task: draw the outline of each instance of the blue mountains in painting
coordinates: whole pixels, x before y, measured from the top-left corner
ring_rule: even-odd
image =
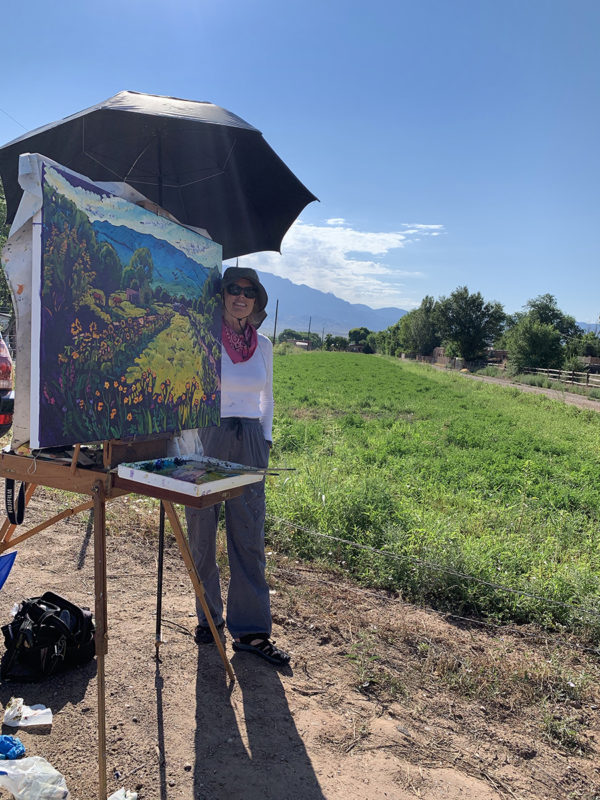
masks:
[[[105,221],[92,223],[98,242],[106,241],[114,247],[123,265],[127,265],[137,248],[146,247],[151,251],[154,263],[153,278],[153,284],[162,286],[166,291],[193,297],[198,294],[198,270],[200,265],[175,246],[150,234],[146,234],[135,231],[125,226],[117,226]]]

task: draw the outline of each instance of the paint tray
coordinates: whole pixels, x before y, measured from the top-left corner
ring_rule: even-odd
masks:
[[[261,481],[267,471],[234,463],[196,455],[173,458],[153,459],[139,462],[121,463],[117,469],[118,476],[129,481],[137,482],[142,485],[158,487],[175,493],[188,495],[194,497],[200,497]]]

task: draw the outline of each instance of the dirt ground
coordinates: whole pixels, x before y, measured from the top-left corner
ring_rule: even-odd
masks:
[[[226,645],[237,680],[231,686],[214,645],[194,645],[194,596],[177,548],[171,541],[166,551],[161,662],[155,661],[156,504],[132,497],[111,503],[108,519],[108,580],[109,652],[106,660],[108,794],[123,786],[138,791],[140,800],[318,800],[367,800],[419,798],[426,800],[495,800],[501,798],[600,798],[600,654],[564,636],[551,636],[531,627],[502,629],[417,608],[383,592],[365,591],[272,552],[268,558],[276,641],[293,654],[292,666],[280,671],[252,655],[232,652],[229,637]],[[55,716],[50,733],[19,733],[29,755],[45,756],[65,777],[73,800],[94,800],[98,786],[96,662],[39,684],[0,684],[2,708],[12,695],[51,706]],[[94,606],[92,517],[87,512],[31,538],[19,547],[16,563],[0,595],[0,622],[7,622],[12,604],[51,589],[82,605]],[[29,527],[70,504],[69,495],[38,489],[24,523]]]

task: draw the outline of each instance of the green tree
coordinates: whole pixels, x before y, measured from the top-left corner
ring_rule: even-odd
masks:
[[[139,287],[146,283],[150,284],[152,280],[154,266],[150,250],[146,246],[135,250],[128,264],[122,272],[121,288],[126,289],[131,287],[134,280],[138,281]]]
[[[592,331],[588,331],[581,336],[577,341],[578,349],[578,355],[600,357],[600,336],[596,333]]]
[[[98,249],[98,256],[100,260],[99,273],[101,277],[103,288],[107,295],[116,291],[120,288],[123,270],[122,265],[115,249],[109,242],[102,242]]]
[[[152,302],[152,290],[151,286],[152,282],[154,266],[152,256],[150,251],[146,246],[135,250],[128,264],[123,270],[121,280],[121,288],[124,289],[132,288],[138,291],[141,304],[148,305]]]
[[[348,336],[349,343],[357,345],[363,344],[363,347],[366,342],[367,338],[371,332],[369,329],[363,326],[364,327],[355,328],[350,330]]]
[[[278,335],[277,339],[279,343],[290,340],[298,340],[302,338],[301,333],[295,330],[291,329],[285,329]]]
[[[322,339],[316,332],[300,331],[298,338],[299,341],[308,341],[310,346],[311,350],[321,349],[322,345]]]
[[[556,298],[552,295],[547,293],[529,300],[525,306],[526,312],[532,319],[540,323],[551,326],[560,332],[562,344],[566,344],[570,339],[582,336],[584,332],[577,324],[574,317],[564,314],[558,307]]]
[[[566,342],[565,347],[565,361],[571,363],[579,363],[585,366],[579,359],[586,356],[591,356],[596,357],[600,356],[600,338],[597,333],[590,331],[584,332],[582,331],[581,335],[573,337]]]
[[[389,355],[399,355],[401,351],[399,331],[400,331],[400,322],[374,334],[376,341],[376,352]]]
[[[341,336],[334,336],[332,343],[332,349],[338,351],[346,350],[348,346],[348,338]]]
[[[557,369],[562,366],[564,358],[564,347],[561,340],[561,332],[549,323],[542,323],[527,313],[505,334],[505,342],[508,353],[510,368],[515,372],[521,372],[528,368]]]
[[[301,331],[297,331],[290,329],[284,329],[277,339],[279,343],[290,340],[299,341],[310,341],[310,350],[320,349],[323,343],[321,337],[315,332]]]
[[[441,297],[436,306],[436,318],[441,338],[455,344],[461,356],[469,362],[482,356],[486,348],[491,345],[500,334],[504,326],[505,314],[502,305],[497,302],[485,302],[480,292],[470,294],[466,285],[455,289],[449,297]]]
[[[372,332],[368,334],[363,350],[364,353],[368,354],[372,354],[376,353],[377,349],[377,338],[375,333]]]
[[[416,309],[402,316],[400,320],[396,323],[398,335],[399,349],[410,357],[417,355],[417,347],[415,339],[413,335],[413,323],[417,312]]]
[[[324,345],[326,350],[336,350],[334,351],[346,350],[348,345],[348,339],[344,337],[340,336],[334,336],[331,334],[326,334],[324,341]]]
[[[427,296],[422,299],[420,307],[404,315],[399,322],[399,345],[403,352],[413,355],[431,355],[435,347],[439,346],[441,339],[438,328],[436,304],[433,297]]]
[[[596,344],[593,337],[586,337],[583,330],[577,325],[574,317],[564,314],[558,307],[556,299],[553,295],[546,293],[529,300],[521,311],[509,318],[506,331],[503,337],[503,346],[508,350],[512,369],[520,370],[525,367],[536,368],[560,368],[566,359],[575,362],[578,356],[585,355],[588,350],[594,350]],[[534,349],[539,347],[539,353]]]
[[[0,184],[0,253],[8,237],[9,227],[6,223],[6,203],[1,181]],[[0,309],[8,309],[12,308],[12,302],[10,292],[4,271],[4,267],[0,266]]]
[[[151,253],[149,249],[144,247],[135,250],[130,261],[129,266],[136,271],[138,279],[141,286],[144,282],[151,283],[152,281],[154,267]]]
[[[55,313],[71,307],[78,311],[87,301],[88,293],[92,288],[97,273],[92,267],[97,247],[91,226],[82,213],[67,198],[60,198],[53,204],[48,206],[45,221],[50,230],[45,243],[44,254],[44,279],[43,290],[44,304]]]

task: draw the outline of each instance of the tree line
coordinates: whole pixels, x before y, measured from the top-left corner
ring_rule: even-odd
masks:
[[[318,349],[341,351],[346,350],[354,345],[358,346],[363,352],[370,353],[376,353],[375,345],[371,346],[367,341],[367,337],[373,333],[367,327],[362,327],[350,330],[348,337],[329,333],[321,337],[316,332],[300,331],[292,329],[284,329],[277,337],[277,343],[282,344],[288,342],[306,342],[311,350]]]
[[[506,314],[501,303],[485,301],[480,292],[470,293],[466,286],[460,286],[447,297],[434,298],[426,295],[418,308],[401,317],[395,324],[380,332],[368,332],[364,339],[370,350],[393,355],[405,354],[411,357],[432,355],[434,348],[443,346],[446,356],[460,357],[469,363],[485,359],[489,348],[506,351],[511,371],[521,371],[526,368],[567,369],[582,369],[581,357],[586,356],[600,357],[600,337],[597,332],[584,331],[573,318],[559,308],[555,297],[547,292],[527,301],[522,310],[511,315]]]
[[[585,356],[600,357],[600,336],[595,332],[583,330],[574,319],[559,308],[555,297],[547,292],[527,301],[522,310],[511,315],[506,314],[501,303],[486,301],[479,292],[471,293],[466,286],[460,286],[449,295],[435,299],[429,295],[425,297],[418,308],[407,313],[394,324],[382,331],[374,332],[365,327],[352,328],[346,337],[328,334],[322,338],[315,333],[310,333],[310,348],[332,350],[360,349],[367,353],[381,353],[398,356],[404,354],[410,357],[431,356],[436,347],[444,347],[445,354],[450,357],[460,357],[466,362],[485,361],[490,348],[507,352],[510,371],[519,372],[527,368],[568,369],[583,369],[581,358]],[[278,337],[278,342],[297,340],[308,341],[308,333],[286,329]]]

